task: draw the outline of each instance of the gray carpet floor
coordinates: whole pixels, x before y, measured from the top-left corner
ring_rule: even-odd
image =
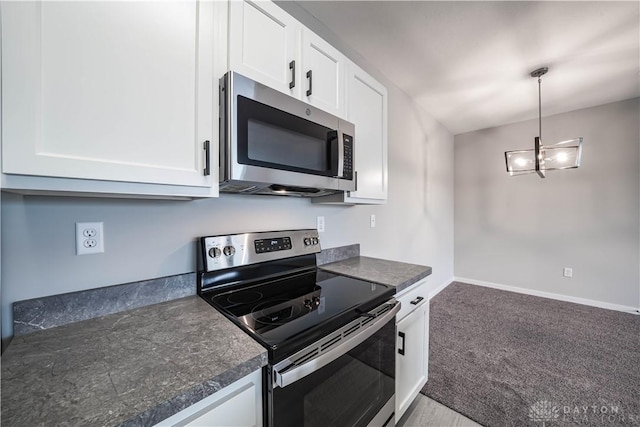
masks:
[[[485,426],[561,426],[565,425],[640,426],[640,316],[461,283],[455,281],[430,301],[430,335],[429,380],[421,393]]]

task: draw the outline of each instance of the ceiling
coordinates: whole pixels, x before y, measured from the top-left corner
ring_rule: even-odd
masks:
[[[429,1],[299,1],[299,5],[304,8],[397,85],[454,134],[463,133],[538,117],[537,81],[529,75],[536,68],[547,66],[549,70],[542,83],[542,104],[543,116],[604,104],[640,96],[640,2],[527,1],[522,2],[508,1],[437,2]]]

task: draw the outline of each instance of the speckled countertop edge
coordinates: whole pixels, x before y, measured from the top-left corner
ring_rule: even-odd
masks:
[[[335,273],[359,279],[381,284],[392,286],[396,288],[396,293],[399,293],[432,273],[432,268],[428,266],[417,265],[369,257],[359,256],[319,266],[321,269]]]

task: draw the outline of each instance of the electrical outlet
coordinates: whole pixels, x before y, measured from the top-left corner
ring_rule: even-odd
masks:
[[[104,243],[103,222],[87,222],[83,223],[76,223],[76,255],[104,253]]]
[[[370,217],[370,226],[371,228],[375,228],[376,226],[376,216],[375,214],[371,214]]]
[[[565,267],[563,270],[563,276],[568,278],[572,278],[573,274],[573,272],[572,268]]]
[[[317,231],[320,232],[324,232],[325,230],[325,220],[324,216],[317,216]]]

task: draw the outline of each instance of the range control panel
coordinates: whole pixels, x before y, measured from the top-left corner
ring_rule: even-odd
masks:
[[[321,250],[318,232],[314,229],[273,232],[248,233],[231,235],[201,237],[201,242],[205,271],[212,271],[262,262],[316,253]]]

